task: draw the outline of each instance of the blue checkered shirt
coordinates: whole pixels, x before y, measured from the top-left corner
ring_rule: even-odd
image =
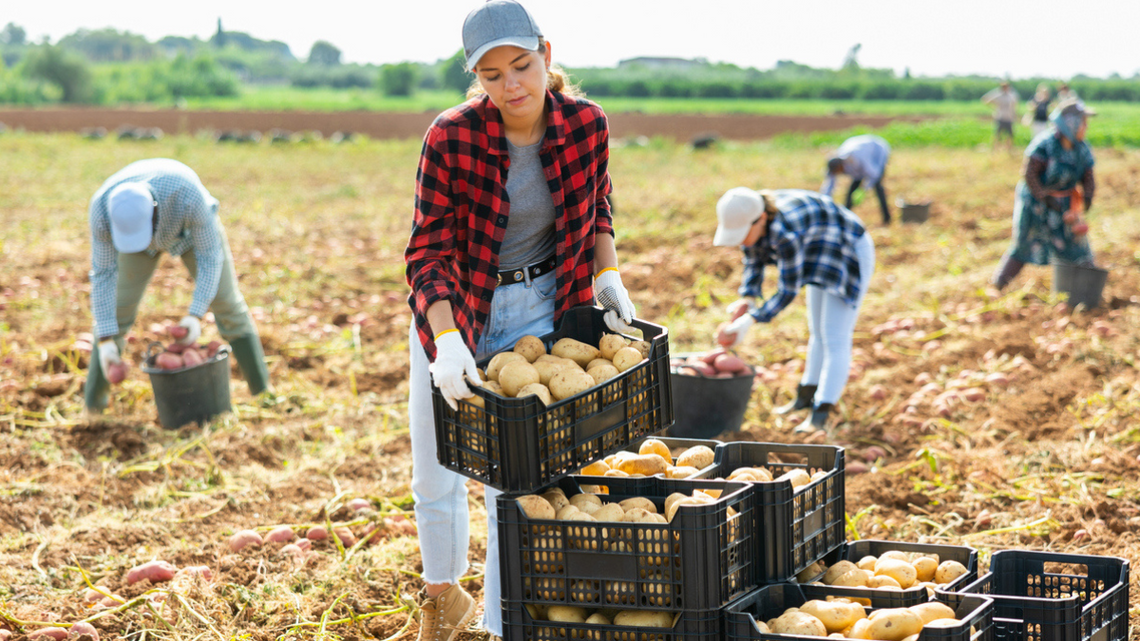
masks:
[[[755,245],[741,247],[744,254],[744,275],[739,294],[746,297],[761,297],[765,264],[777,265],[779,271],[778,290],[750,313],[760,322],[768,322],[789,304],[804,285],[815,285],[853,305],[857,299],[862,276],[854,244],[865,232],[864,226],[855,214],[819,193],[802,190],[786,189],[773,191],[779,212],[770,222],[767,233]]]
[[[145,251],[150,257],[164,251],[173,256],[180,256],[188,250],[193,250],[197,264],[196,285],[188,313],[200,317],[204,316],[217,292],[224,259],[224,249],[220,225],[217,217],[218,201],[207,191],[194,171],[178,161],[160,158],[138,161],[123,168],[105,181],[90,202],[89,215],[92,238],[91,298],[96,337],[101,339],[117,335],[119,331],[116,315],[116,292],[118,253],[113,244],[108,203],[109,192],[117,185],[128,182],[146,183],[158,204],[158,224],[149,247]]]
[[[865,187],[870,188],[881,181],[890,155],[890,145],[882,138],[868,133],[847,139],[839,148],[834,157],[842,159],[845,173],[853,180],[861,180],[866,182]],[[826,196],[831,196],[836,182],[834,175],[828,174],[819,192]]]

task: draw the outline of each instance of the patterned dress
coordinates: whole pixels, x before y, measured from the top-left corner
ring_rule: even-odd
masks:
[[[1047,265],[1053,260],[1077,264],[1092,264],[1093,256],[1086,236],[1074,236],[1070,228],[1063,220],[1063,215],[1070,207],[1069,195],[1057,196],[1057,192],[1069,192],[1079,184],[1084,184],[1086,205],[1091,199],[1092,169],[1094,162],[1093,154],[1086,142],[1078,141],[1069,149],[1064,148],[1061,137],[1053,127],[1033,138],[1026,151],[1026,178],[1019,182],[1016,188],[1012,257],[1025,263]],[[1046,206],[1049,201],[1055,208]]]

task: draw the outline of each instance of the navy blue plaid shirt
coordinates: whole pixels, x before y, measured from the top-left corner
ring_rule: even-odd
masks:
[[[789,304],[804,285],[815,285],[853,305],[857,299],[862,278],[854,244],[866,232],[862,222],[855,214],[826,197],[814,192],[792,189],[765,192],[774,196],[779,213],[770,221],[767,233],[755,245],[741,247],[744,254],[744,272],[739,294],[746,297],[761,297],[765,264],[777,265],[779,272],[777,291],[751,312],[756,321],[768,322]]]

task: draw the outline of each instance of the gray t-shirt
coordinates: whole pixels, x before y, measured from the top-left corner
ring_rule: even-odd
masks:
[[[510,201],[510,211],[507,227],[500,251],[500,271],[515,269],[539,262],[553,255],[555,243],[555,211],[539,155],[542,141],[526,147],[518,147],[508,142],[510,166],[505,187]]]

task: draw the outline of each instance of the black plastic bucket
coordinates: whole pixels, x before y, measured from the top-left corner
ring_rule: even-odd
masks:
[[[230,388],[230,346],[222,345],[214,356],[199,365],[175,370],[167,370],[156,367],[154,363],[157,354],[148,354],[141,368],[150,378],[160,423],[166,429],[177,429],[189,423],[203,423],[217,415],[231,411]]]
[[[751,373],[730,378],[709,378],[670,372],[673,393],[674,423],[666,432],[668,436],[682,438],[711,439],[726,431],[737,431],[741,425],[750,399],[755,376]],[[673,354],[675,358],[684,358],[691,354]]]
[[[909,203],[904,200],[900,199],[895,202],[899,210],[902,223],[913,223],[920,224],[928,221],[931,203],[929,201],[920,203]]]
[[[1074,307],[1081,303],[1090,309],[1100,306],[1103,289],[1107,279],[1108,271],[1097,267],[1089,267],[1060,263],[1054,263],[1054,273],[1052,289],[1054,293],[1067,293],[1069,306]]]

